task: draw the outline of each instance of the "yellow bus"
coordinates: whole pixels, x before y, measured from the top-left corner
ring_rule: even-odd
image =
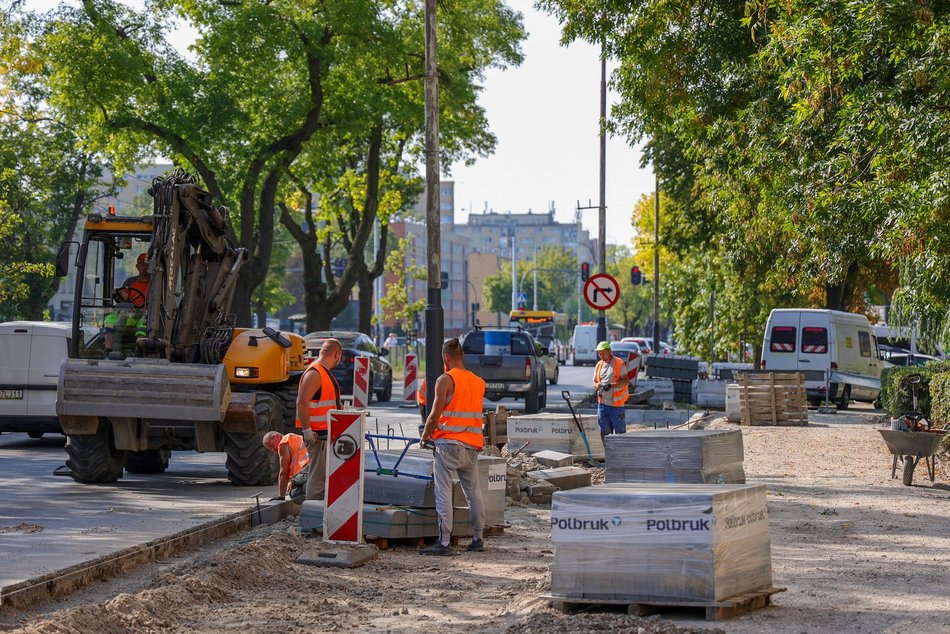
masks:
[[[544,346],[548,348],[552,356],[556,358],[559,363],[565,363],[567,358],[567,347],[560,342],[556,335],[556,324],[566,324],[566,314],[548,310],[515,310],[509,312],[510,325],[518,326],[527,331]]]

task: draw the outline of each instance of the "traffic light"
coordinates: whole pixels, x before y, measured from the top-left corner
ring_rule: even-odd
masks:
[[[639,285],[644,283],[644,277],[642,272],[638,266],[632,266],[630,274],[630,278],[631,284],[635,285]]]
[[[445,271],[441,271],[441,289],[447,289],[449,285],[449,274]]]
[[[581,263],[581,279],[586,282],[590,276],[590,265],[586,262]]]

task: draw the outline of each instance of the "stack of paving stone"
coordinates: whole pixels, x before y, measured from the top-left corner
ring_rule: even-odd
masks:
[[[523,451],[531,454],[543,451],[552,451],[571,454],[578,460],[587,460],[587,449],[577,429],[577,424],[571,414],[542,413],[529,415],[513,416],[508,418],[508,447],[512,452],[529,442]],[[600,436],[596,415],[578,414],[577,417],[584,429],[589,443],[592,456],[596,460],[603,460],[604,448]]]
[[[674,391],[674,400],[681,402],[691,402],[692,396],[692,382],[697,379],[699,370],[699,360],[694,357],[679,355],[671,355],[655,354],[648,357],[648,373],[651,378],[667,378],[672,380]]]
[[[606,462],[605,479],[608,484],[619,483],[745,483],[743,464],[744,457],[742,435],[739,430],[649,430],[608,436],[606,442]]]
[[[664,602],[714,602],[772,586],[765,488],[760,485],[610,484],[554,493],[551,512],[552,540],[555,546],[551,586],[552,595],[572,598]]]
[[[416,449],[407,451],[400,461],[401,451],[377,450],[376,455],[369,451],[365,457],[364,488],[364,535],[394,539],[438,536],[438,531],[433,474],[433,454],[429,451]],[[505,519],[507,466],[505,460],[497,457],[481,455],[478,460],[479,482],[485,507],[485,528],[507,526]],[[455,512],[454,536],[467,536],[472,534],[469,511],[460,483],[456,480],[453,491],[453,504]],[[309,530],[322,527],[323,517],[323,503],[319,501],[308,501],[301,507],[301,530]]]

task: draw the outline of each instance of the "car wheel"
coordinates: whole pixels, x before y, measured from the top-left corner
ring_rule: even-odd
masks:
[[[535,390],[527,393],[525,396],[525,412],[528,414],[534,414],[538,412],[540,408],[540,396],[539,392]]]
[[[559,367],[557,366],[556,365],[554,375],[549,380],[549,384],[552,385],[556,385],[558,381],[559,377]]]

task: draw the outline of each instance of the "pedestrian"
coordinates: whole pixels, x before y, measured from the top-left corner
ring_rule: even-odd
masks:
[[[275,431],[269,431],[263,437],[263,446],[279,456],[279,464],[278,495],[271,500],[284,499],[289,490],[291,481],[295,475],[309,463],[309,455],[302,436],[297,434],[281,434]]]
[[[305,498],[309,500],[324,499],[327,455],[328,412],[332,409],[342,409],[340,398],[340,386],[330,372],[339,364],[342,356],[342,347],[338,339],[328,338],[323,340],[317,359],[308,366],[300,379],[296,407],[297,411],[296,426],[302,429],[302,436],[309,455],[310,469]],[[300,421],[305,421],[307,425],[302,426]]]
[[[437,512],[439,523],[439,538],[434,544],[419,550],[420,554],[448,556],[453,554],[450,544],[453,522],[453,475],[457,475],[469,506],[474,535],[467,551],[480,552],[484,550],[483,534],[484,508],[478,480],[477,457],[483,446],[482,406],[485,392],[485,382],[473,373],[465,369],[462,348],[456,337],[442,344],[442,354],[445,371],[436,381],[431,409],[421,436],[422,442],[434,444],[434,464],[433,471]]]
[[[629,383],[624,362],[613,355],[608,341],[602,341],[595,347],[599,360],[593,373],[593,383],[598,395],[598,423],[602,440],[610,433],[622,434],[626,432],[625,413],[624,405],[628,399],[629,392],[628,387]]]
[[[398,340],[395,333],[390,333],[386,339],[383,344],[383,347],[390,350],[397,346],[398,346]]]
[[[416,392],[416,398],[422,421],[422,425],[424,426],[426,422],[426,382],[424,377],[420,382],[419,387]],[[422,430],[420,428],[420,436]]]

